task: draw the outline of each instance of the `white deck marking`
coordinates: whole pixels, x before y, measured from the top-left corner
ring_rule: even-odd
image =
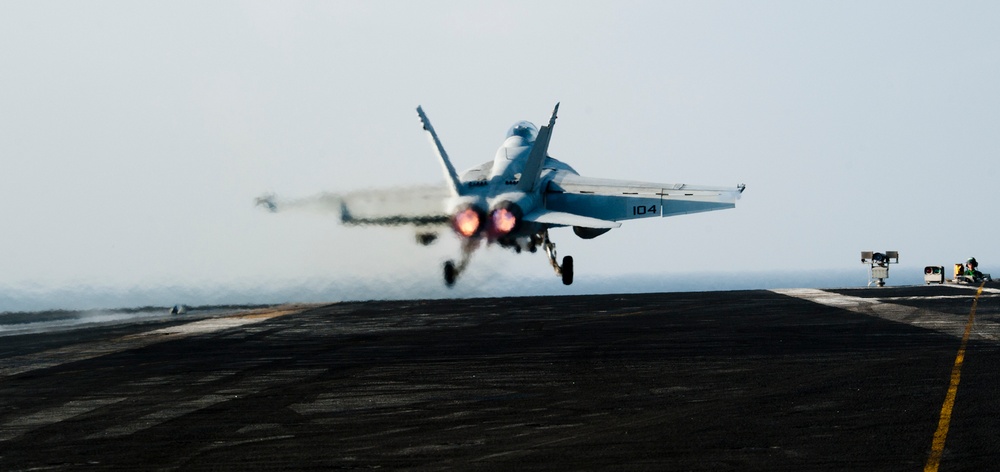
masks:
[[[70,401],[58,407],[43,410],[12,420],[0,425],[0,441],[7,441],[19,437],[27,432],[57,423],[87,413],[96,409],[122,401],[124,397],[100,397]]]
[[[211,333],[261,322],[274,318],[300,312],[309,307],[299,305],[265,310],[259,310],[233,315],[200,320],[185,324],[112,339],[78,344],[20,356],[0,359],[0,378],[40,369],[48,368],[68,363],[144,347],[157,343],[179,339],[195,335]]]
[[[171,420],[231,399],[237,397],[233,395],[222,395],[210,394],[190,401],[174,403],[167,407],[144,416],[134,422],[110,428],[99,434],[87,438],[89,439],[95,437],[117,437],[129,435],[142,430],[150,428]]]
[[[328,370],[327,368],[306,368],[275,371],[265,376],[253,376],[211,394],[202,396],[198,398],[167,404],[164,408],[154,411],[132,421],[115,426],[87,437],[88,439],[125,436],[160,425],[166,422],[212,406],[223,402],[243,397],[257,393],[267,388],[272,388],[322,374]]]
[[[977,291],[981,288],[977,285],[961,284],[947,284],[948,287],[960,288],[970,290]],[[982,287],[982,293],[1000,294],[1000,289],[996,288],[992,288]]]
[[[839,294],[817,289],[777,289],[772,292],[854,312],[929,329],[959,338],[963,338],[966,321],[964,315],[951,314],[886,302],[878,298],[865,298]],[[971,339],[1000,340],[1000,324],[991,321],[977,320]]]

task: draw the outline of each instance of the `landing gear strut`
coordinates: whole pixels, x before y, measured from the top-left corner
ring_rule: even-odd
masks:
[[[572,256],[563,257],[561,266],[558,262],[555,244],[549,239],[548,230],[533,235],[526,247],[530,252],[536,252],[537,246],[541,245],[545,252],[549,261],[555,272],[561,279],[564,285],[572,285],[574,277],[574,262]],[[445,283],[449,288],[453,286],[470,261],[471,255],[479,245],[481,241],[477,239],[470,239],[463,245],[461,258],[457,263],[454,259],[446,261],[443,266],[443,274]],[[515,250],[524,249],[520,246],[515,246]]]
[[[471,258],[472,253],[478,244],[478,241],[471,241],[463,245],[462,255],[460,260],[456,266],[455,260],[449,260],[445,262],[443,269],[444,281],[449,288],[453,286],[458,277],[468,264]]]
[[[564,256],[561,267],[557,262],[556,245],[549,238],[547,229],[541,233],[542,239],[542,245],[545,251],[549,261],[557,275],[561,276],[564,285],[571,285],[573,281],[574,268],[572,256]]]

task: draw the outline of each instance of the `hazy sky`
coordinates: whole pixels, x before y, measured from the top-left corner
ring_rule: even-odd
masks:
[[[415,245],[409,229],[342,228],[333,214],[268,214],[252,207],[254,198],[267,191],[287,196],[441,181],[441,173],[413,108],[423,105],[458,169],[490,160],[510,124],[522,118],[544,124],[556,100],[563,103],[549,152],[586,176],[748,187],[736,210],[632,222],[589,242],[564,229],[552,231],[560,253],[574,255],[578,280],[617,275],[756,271],[788,268],[858,270],[861,250],[899,250],[904,265],[948,265],[976,255],[985,270],[1000,273],[999,223],[994,219],[1000,151],[1000,2],[547,2],[408,1],[322,2],[0,2],[0,292],[73,286],[122,287],[288,283],[326,278],[429,280],[441,294],[440,264],[459,250],[450,236],[427,249]],[[542,256],[493,249],[476,255],[469,280],[487,280],[495,274],[561,285]]]

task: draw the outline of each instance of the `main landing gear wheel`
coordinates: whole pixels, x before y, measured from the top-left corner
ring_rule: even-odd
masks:
[[[573,281],[573,260],[572,256],[565,256],[562,261],[561,272],[562,281],[564,285],[571,285]]]
[[[573,283],[573,260],[572,256],[564,256],[561,267],[557,261],[556,249],[555,245],[549,238],[547,229],[537,235],[537,240],[541,243],[546,253],[549,262],[558,277],[560,276],[565,286]]]
[[[453,261],[449,260],[444,265],[444,277],[446,285],[450,287],[454,285],[457,275],[456,267]]]

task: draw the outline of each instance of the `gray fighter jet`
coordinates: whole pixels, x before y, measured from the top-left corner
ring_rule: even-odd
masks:
[[[444,282],[451,287],[468,264],[471,254],[480,246],[494,244],[520,252],[535,252],[541,246],[558,277],[568,286],[573,280],[573,257],[565,256],[560,264],[548,231],[552,227],[572,227],[575,234],[584,239],[591,239],[621,225],[621,221],[643,218],[662,217],[732,208],[745,188],[743,184],[728,188],[617,180],[582,177],[570,166],[549,156],[547,151],[559,108],[557,103],[548,124],[539,129],[527,121],[516,122],[509,130],[493,160],[458,174],[422,108],[418,107],[417,112],[444,172],[445,185],[318,195],[314,197],[284,202],[271,195],[259,197],[256,203],[273,212],[288,208],[308,206],[336,208],[344,225],[414,226],[417,231],[417,242],[426,245],[432,243],[440,230],[450,228],[462,242],[462,255],[458,262],[448,260],[444,266]]]

